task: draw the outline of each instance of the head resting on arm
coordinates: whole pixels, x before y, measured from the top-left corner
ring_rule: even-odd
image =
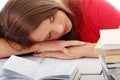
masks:
[[[5,6],[0,13],[0,27],[1,31],[0,32],[1,36],[0,37],[4,38],[10,42],[14,42],[18,44],[23,48],[27,48],[32,46],[36,42],[30,38],[30,33],[34,31],[42,22],[44,20],[51,17],[52,16],[59,10],[61,10],[65,12],[68,17],[69,17],[72,22],[73,28],[70,32],[61,38],[59,39],[77,39],[75,38],[71,38],[75,36],[74,31],[75,25],[73,20],[72,17],[73,16],[71,12],[68,7],[64,6],[60,1],[60,3],[54,0],[9,0]]]

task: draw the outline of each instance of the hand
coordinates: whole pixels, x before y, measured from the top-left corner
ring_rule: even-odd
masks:
[[[73,56],[71,51],[69,51],[67,47],[74,46],[76,46],[81,45],[79,46],[84,45],[87,43],[80,41],[75,40],[73,41],[74,40],[68,41],[60,40],[57,40],[53,41],[46,41],[38,43],[34,45],[34,49],[42,53],[46,52],[50,52],[54,51],[55,52],[56,51],[62,53],[64,53],[65,56],[65,54],[69,56]]]
[[[67,49],[72,52],[73,56],[68,56],[63,53],[59,51],[53,51],[43,52],[39,54],[35,54],[32,56],[41,57],[48,57],[60,59],[78,59],[84,57],[93,57],[91,58],[95,57],[94,58],[98,56],[95,54],[94,53],[94,48],[95,44],[93,43],[87,43],[86,45],[80,46],[76,46],[68,47]]]

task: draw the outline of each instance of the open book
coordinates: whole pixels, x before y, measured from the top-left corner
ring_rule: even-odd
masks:
[[[79,80],[80,76],[80,75],[77,64],[75,63],[60,63],[48,66],[43,66],[38,63],[32,61],[27,59],[12,55],[5,63],[2,67],[2,75],[1,80]]]

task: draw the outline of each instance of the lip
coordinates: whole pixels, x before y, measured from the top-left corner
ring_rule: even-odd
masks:
[[[66,25],[65,24],[64,33],[64,34],[68,32],[69,30],[68,26]]]

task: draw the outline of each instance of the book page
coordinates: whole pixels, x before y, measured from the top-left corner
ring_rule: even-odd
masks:
[[[71,80],[73,80],[74,76],[78,70],[78,67],[76,63],[57,63],[59,64],[50,65],[46,67],[43,68],[39,68],[35,76],[34,77],[35,80],[42,79],[66,79],[64,78]]]
[[[73,80],[74,77],[78,70],[77,64],[75,63],[64,63],[56,64],[48,66],[43,66],[38,63],[36,63],[27,59],[16,56],[15,57],[14,55],[10,57],[3,66],[2,68],[3,70],[2,74],[2,78],[6,77],[7,78],[21,78],[29,80],[33,80],[46,79],[64,79]]]
[[[44,60],[43,58],[37,57],[32,57],[34,56],[27,54],[29,55],[23,55],[18,57],[20,57],[33,61],[37,63],[38,63]],[[0,59],[0,77],[1,75],[1,71],[3,64],[10,58],[2,58],[4,59]]]
[[[39,66],[40,68],[40,64],[38,63],[36,63],[32,61],[19,57],[15,56],[11,56],[6,62],[3,66],[2,69],[3,67],[3,71],[5,69],[18,73],[28,77],[32,79],[38,68]]]
[[[24,75],[10,70],[4,69],[3,68],[4,72],[3,70],[2,75],[0,78],[0,80],[34,80]]]
[[[1,75],[3,63],[4,64],[8,58],[3,58],[5,59],[0,59],[0,77]]]

